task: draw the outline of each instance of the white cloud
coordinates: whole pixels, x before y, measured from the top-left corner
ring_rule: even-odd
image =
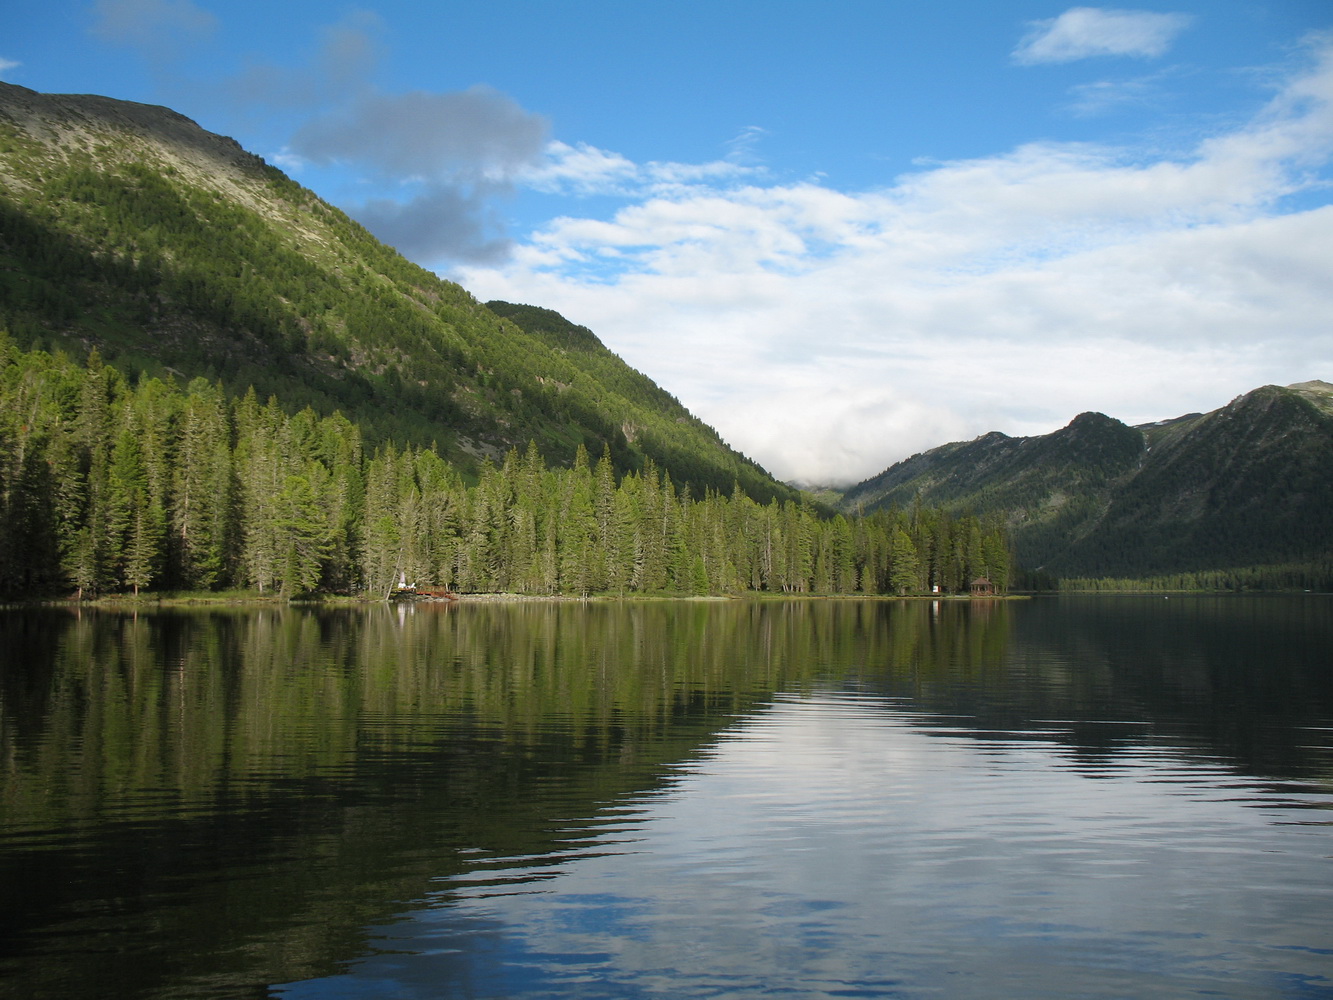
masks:
[[[549,193],[593,194],[598,193],[622,193],[637,187],[638,166],[622,155],[604,151],[583,143],[572,146],[556,140],[547,145],[543,162],[529,166],[518,179],[529,188]]]
[[[1333,150],[1333,42],[1324,41],[1311,70],[1293,78],[1249,125],[1204,141],[1188,156],[1171,159],[1088,145],[1029,144],[998,156],[938,164],[899,178],[882,190],[849,194],[818,185],[702,180],[644,192],[608,219],[561,217],[519,245],[507,266],[465,269],[459,276],[479,297],[542,303],[595,330],[610,347],[672,392],[736,446],[782,477],[810,481],[857,480],[921,449],[997,429],[1013,434],[1046,433],[1091,408],[1136,423],[1214,407],[1259,384],[1333,378],[1333,206],[1285,210],[1288,194],[1320,198]],[[587,175],[639,179],[647,172],[610,153],[588,158]]]
[[[1186,14],[1082,7],[1074,7],[1053,19],[1031,22],[1029,33],[1014,51],[1013,57],[1019,64],[1062,63],[1098,56],[1158,57],[1165,54],[1174,38],[1191,23],[1192,18]]]
[[[623,197],[640,197],[677,191],[702,182],[719,183],[757,175],[759,171],[728,159],[702,164],[688,164],[672,162],[653,162],[637,164],[620,154],[599,149],[584,143],[571,146],[556,139],[547,144],[542,160],[522,167],[514,179],[529,188],[546,193],[581,196],[608,195]]]
[[[21,64],[20,62],[2,58],[0,58],[0,78],[7,77],[11,70],[17,69]]]
[[[270,154],[266,157],[267,161],[277,166],[289,174],[298,174],[309,166],[309,162],[286,147],[283,147],[279,152]]]

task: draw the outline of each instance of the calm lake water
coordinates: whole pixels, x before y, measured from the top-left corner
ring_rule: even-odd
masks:
[[[17,997],[554,998],[831,997],[1333,997],[1333,597],[1054,598],[1007,602],[673,602],[630,604],[471,604],[337,610],[0,612],[0,995]]]

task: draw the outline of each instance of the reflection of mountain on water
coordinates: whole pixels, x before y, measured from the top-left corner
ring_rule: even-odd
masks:
[[[944,604],[934,612],[900,620],[919,632],[910,662],[893,653],[878,659],[886,668],[859,678],[868,689],[913,700],[913,710],[935,716],[947,727],[962,716],[981,739],[992,733],[1009,740],[1023,733],[1068,747],[1071,756],[1094,770],[1126,746],[1152,741],[1256,776],[1329,781],[1328,764],[1299,742],[1300,726],[1316,726],[1333,711],[1333,675],[1328,666],[1333,640],[1333,603],[1324,595],[1182,596],[1178,597],[1065,597],[1010,603]]]
[[[1305,778],[1316,768],[1276,723],[1330,715],[1328,603],[1295,599],[1063,599],[1022,602],[776,602],[482,605],[329,611],[209,611],[130,615],[42,613],[0,616],[6,666],[0,673],[0,871],[6,904],[0,914],[0,994],[265,995],[265,984],[327,974],[366,950],[368,926],[522,867],[533,881],[632,832],[636,809],[735,722],[779,694],[831,683],[884,694],[926,727],[1009,740],[1031,731],[1093,770],[1145,733],[1173,748],[1218,757],[1243,773]]]

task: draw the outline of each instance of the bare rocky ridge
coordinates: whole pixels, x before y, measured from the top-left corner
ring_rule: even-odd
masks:
[[[186,170],[199,178],[240,180],[263,165],[263,160],[243,149],[234,139],[209,132],[187,117],[166,107],[117,100],[97,95],[62,95],[44,94],[11,84],[0,83],[0,115],[44,145],[76,148],[93,155],[108,146],[137,140],[137,153],[151,152],[155,157]]]
[[[267,219],[280,222],[290,235],[318,247],[327,247],[327,241],[305,215],[275,201],[261,189],[265,174],[271,169],[261,157],[244,149],[235,139],[210,132],[190,118],[164,106],[130,102],[97,95],[48,95],[15,85],[0,83],[0,119],[8,120],[46,150],[63,150],[66,155],[83,154],[108,165],[119,162],[152,163],[163,169],[176,171],[192,184],[241,203]],[[6,180],[20,189],[28,185],[24,178],[9,170]],[[0,172],[5,172],[4,158],[0,158]]]

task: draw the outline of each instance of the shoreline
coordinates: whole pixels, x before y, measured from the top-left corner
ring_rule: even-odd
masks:
[[[264,595],[194,595],[140,596],[120,595],[91,598],[57,598],[0,602],[0,609],[54,608],[114,610],[138,610],[195,607],[323,607],[328,608],[393,604],[456,605],[514,603],[598,603],[780,601],[951,601],[984,602],[1028,599],[1038,595],[1033,593],[992,595],[976,597],[966,594],[920,594],[898,595],[870,594],[786,594],[758,592],[732,595],[606,594],[581,596],[563,595],[537,595],[498,592],[457,595],[453,597],[419,597],[395,600],[366,596],[333,595],[293,599]]]

